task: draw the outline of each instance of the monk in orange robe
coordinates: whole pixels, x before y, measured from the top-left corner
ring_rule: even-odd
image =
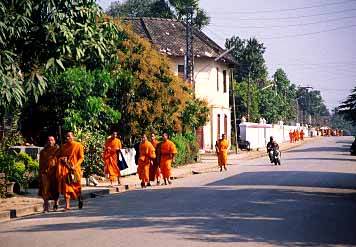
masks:
[[[39,160],[39,190],[38,194],[43,198],[44,202],[43,206],[44,212],[49,212],[49,200],[54,200],[54,204],[53,209],[56,210],[58,209],[58,200],[59,196],[57,178],[56,174],[58,169],[57,167],[58,163],[57,156],[60,148],[56,145],[56,141],[54,136],[48,136],[47,143],[45,147],[41,150]]]
[[[75,141],[75,137],[72,132],[68,132],[66,135],[67,142],[61,147],[58,157],[59,164],[57,173],[59,192],[63,194],[66,202],[65,210],[70,210],[70,199],[78,199],[78,206],[80,210],[83,206],[83,203],[81,199],[81,165],[84,160],[84,148],[82,144]]]
[[[168,139],[168,133],[164,132],[162,136],[162,143],[158,144],[160,145],[160,151],[159,149],[160,157],[159,156],[160,163],[160,167],[161,171],[164,181],[165,185],[170,184],[171,184],[170,178],[171,176],[171,165],[174,160],[175,155],[178,153],[176,147],[174,143]]]
[[[157,158],[157,153],[156,154],[156,158],[152,159],[151,161],[150,172],[149,170],[150,176],[150,181],[157,181],[157,185],[161,184],[160,183],[160,179],[161,173],[159,167],[159,162]],[[157,152],[158,150],[157,149],[159,142],[156,140],[155,135],[153,132],[151,135],[151,143]]]
[[[300,140],[303,141],[304,141],[304,136],[305,134],[303,130],[301,130],[300,133]]]
[[[290,139],[290,143],[294,142],[293,141],[293,133],[290,129],[289,135]]]
[[[228,145],[229,145],[227,140],[225,134],[222,134],[222,139],[220,139],[218,143],[219,155],[220,162],[219,167],[220,165],[220,170],[221,172],[223,167],[226,171],[227,169],[227,155]]]
[[[147,186],[150,186],[149,181],[149,171],[152,159],[156,158],[155,149],[152,144],[148,141],[147,142],[147,138],[146,134],[142,134],[141,138],[141,142],[139,146],[139,156],[138,163],[137,172],[141,181],[141,187],[144,188]]]
[[[111,186],[113,186],[113,182],[117,179],[119,186],[120,184],[120,171],[117,163],[118,161],[118,152],[122,149],[122,145],[121,141],[117,138],[117,132],[113,132],[111,136],[106,140],[103,155],[103,160],[105,165],[104,170],[104,174],[109,176],[109,181],[110,179]]]

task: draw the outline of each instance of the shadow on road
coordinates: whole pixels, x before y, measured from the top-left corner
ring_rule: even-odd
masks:
[[[319,157],[309,158],[310,157],[306,158],[289,158],[281,160],[284,161],[291,160],[289,161],[296,160],[314,160],[331,161],[340,161],[351,162],[355,162],[355,166],[356,164],[356,157],[355,159],[351,159],[353,158],[349,154],[346,156],[351,157],[352,158],[328,158]]]
[[[328,146],[330,147],[319,147],[303,148],[295,149],[287,151],[289,153],[297,153],[314,152],[324,152],[322,153],[329,152],[349,152],[349,147],[343,146],[345,147],[334,146],[336,147],[332,147]]]
[[[32,232],[51,231],[56,232],[86,229],[115,230],[120,236],[120,230],[127,229],[147,228],[150,233],[162,233],[175,234],[184,239],[194,241],[216,243],[241,243],[253,241],[286,246],[324,246],[341,244],[348,245],[356,245],[356,236],[353,231],[356,227],[356,195],[352,193],[347,194],[308,192],[300,190],[272,189],[240,188],[235,185],[270,185],[311,186],[339,188],[346,188],[345,184],[356,185],[356,174],[295,172],[266,172],[261,174],[247,173],[240,174],[202,187],[186,188],[170,188],[157,190],[135,191],[103,198],[99,201],[91,201],[83,211],[76,210],[69,213],[60,213],[37,216],[32,218],[75,217],[86,222],[69,222],[58,224],[42,224],[29,227],[18,228],[13,232]],[[293,180],[284,182],[282,178],[293,174]],[[259,176],[258,182],[255,175]]]

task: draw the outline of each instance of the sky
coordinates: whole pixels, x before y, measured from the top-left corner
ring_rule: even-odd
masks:
[[[315,90],[319,90],[329,110],[339,105],[351,92],[356,85],[356,0],[247,0],[200,0],[200,7],[206,10],[211,19],[209,24],[203,31],[224,48],[225,39],[235,35],[245,39],[256,37],[259,42],[264,44],[266,51],[264,55],[270,78],[278,68],[283,68],[291,82],[299,86],[311,86]],[[111,0],[96,0],[105,10],[109,5]]]

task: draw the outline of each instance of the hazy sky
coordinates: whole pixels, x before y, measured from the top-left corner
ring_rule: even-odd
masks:
[[[242,38],[255,37],[266,46],[265,58],[270,78],[277,68],[283,68],[291,81],[297,85],[306,86],[311,86],[316,90],[320,90],[327,106],[330,110],[337,105],[349,95],[352,88],[356,86],[356,0],[267,0],[200,0],[201,7],[206,10],[211,18],[210,25],[203,31],[223,47],[226,38],[236,35]],[[111,1],[107,0],[98,0],[99,4],[105,9]]]

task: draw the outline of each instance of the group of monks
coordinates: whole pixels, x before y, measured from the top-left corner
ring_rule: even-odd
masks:
[[[343,136],[343,130],[335,129],[320,129],[319,131],[318,129],[318,134],[320,131],[320,135],[323,136]]]
[[[305,134],[303,130],[303,129],[299,131],[297,128],[296,130],[292,131],[292,129],[289,133],[290,141],[290,143],[293,143],[298,141],[302,141],[304,140],[304,136]]]
[[[81,165],[84,160],[84,149],[83,145],[75,140],[75,135],[71,132],[66,133],[66,143],[60,147],[56,143],[55,136],[48,136],[46,147],[40,152],[39,169],[39,194],[44,200],[43,208],[45,213],[49,211],[49,200],[54,200],[53,210],[58,210],[58,205],[59,193],[63,194],[66,202],[64,210],[70,210],[70,199],[78,199],[78,208],[80,209],[84,206],[81,197],[81,178],[82,176]],[[155,181],[160,184],[159,179],[162,175],[165,184],[171,184],[171,166],[177,153],[176,145],[168,139],[168,133],[162,133],[162,142],[158,142],[155,138],[155,134],[151,134],[151,142],[148,141],[146,134],[142,134],[139,145],[137,173],[141,182],[142,189],[150,185],[150,181]],[[113,132],[110,137],[106,140],[102,157],[105,164],[104,172],[110,180],[111,186],[116,179],[120,185],[120,170],[118,164],[118,156],[121,155],[122,143],[117,137],[117,132]]]
[[[138,145],[137,152],[137,173],[141,182],[141,187],[144,188],[151,185],[149,181],[157,181],[157,184],[160,184],[159,178],[162,176],[165,185],[171,184],[171,166],[177,153],[176,145],[168,139],[168,133],[162,133],[162,142],[157,141],[153,132],[151,135],[151,139],[149,142],[145,133],[141,135],[141,141]],[[117,137],[117,133],[113,132],[111,136],[106,140],[103,157],[105,165],[104,173],[110,178],[111,186],[116,179],[120,185],[120,171],[118,165],[118,161],[117,154],[120,154],[122,146],[120,141]]]
[[[54,200],[53,210],[58,210],[58,203],[59,193],[63,194],[66,202],[65,206],[65,210],[70,210],[70,199],[78,199],[78,206],[79,210],[83,207],[83,203],[81,199],[81,165],[84,160],[84,148],[82,144],[76,141],[73,133],[69,131],[66,135],[66,143],[60,147],[56,143],[55,136],[50,136],[48,137],[46,146],[40,151],[39,168],[39,194],[44,200],[43,208],[45,212],[49,212],[49,200]]]
[[[227,151],[229,147],[229,144],[226,138],[226,134],[222,134],[222,138],[217,141],[215,145],[216,153],[218,157],[218,164],[220,168],[220,173],[224,167],[225,172],[227,169]]]

